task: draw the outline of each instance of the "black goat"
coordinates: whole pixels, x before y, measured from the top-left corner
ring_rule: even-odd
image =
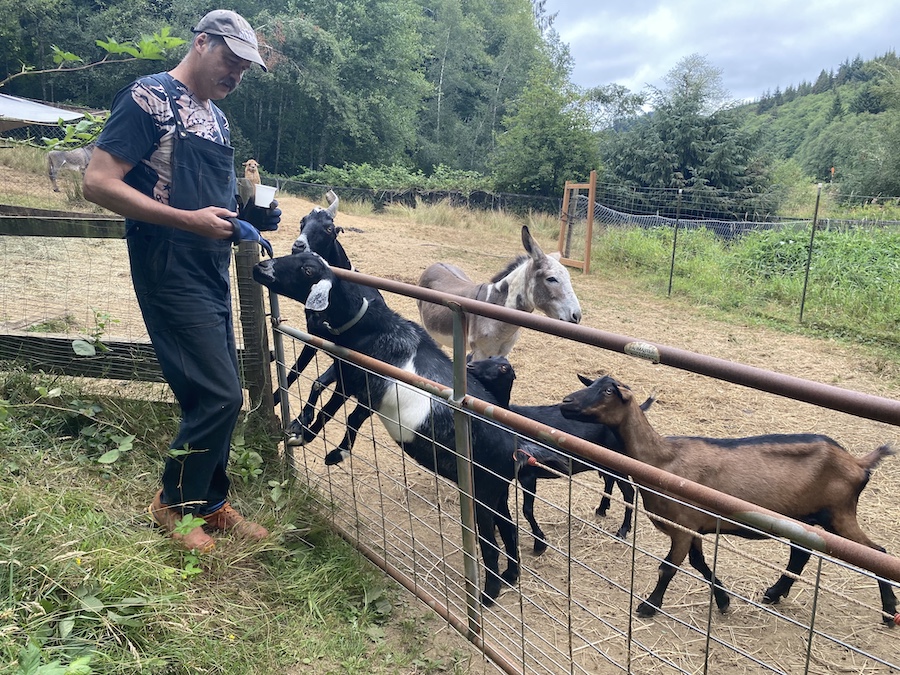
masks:
[[[496,356],[467,364],[468,372],[482,383],[495,397],[501,405],[518,414],[564,432],[624,454],[623,442],[617,433],[603,424],[582,422],[565,418],[557,405],[526,406],[510,404],[511,389],[515,376],[514,370],[506,358]],[[635,488],[627,476],[610,469],[601,469],[576,460],[569,461],[560,455],[560,459],[567,467],[562,473],[569,471],[572,475],[596,469],[604,482],[603,495],[595,513],[598,517],[605,517],[610,506],[613,486],[618,485],[626,506],[623,521],[616,533],[617,537],[624,539],[632,527]],[[523,489],[522,511],[532,530],[535,554],[542,554],[547,547],[546,537],[533,514],[538,479],[559,478],[557,474],[533,465],[527,465],[519,469],[518,479]],[[652,395],[640,407],[646,411],[655,399]]]
[[[254,267],[253,278],[274,292],[300,302],[322,322],[334,326],[350,325],[347,329],[331,337],[334,343],[380,360],[449,387],[453,380],[453,363],[421,326],[400,316],[383,303],[367,302],[363,287],[337,278],[322,258],[312,252],[299,254],[263,261]],[[420,390],[387,378],[368,375],[359,368],[344,368],[341,374],[343,394],[356,398],[363,405],[348,418],[348,431],[340,446],[329,454],[330,463],[340,462],[349,451],[359,425],[373,412],[377,412],[388,432],[406,453],[423,466],[454,482],[458,481],[453,409]],[[501,580],[512,585],[520,576],[516,528],[512,521],[508,504],[509,485],[515,474],[517,444],[542,463],[555,461],[544,448],[521,439],[490,422],[475,417],[471,429],[476,526],[482,555],[487,571],[482,601],[490,606],[501,591]],[[467,385],[472,396],[494,403],[494,398],[477,381],[470,377]],[[499,573],[499,550],[496,545],[495,528],[499,530],[509,564],[503,574]]]

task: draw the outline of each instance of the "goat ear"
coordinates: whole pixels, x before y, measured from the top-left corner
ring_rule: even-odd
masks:
[[[312,311],[322,311],[328,308],[330,293],[332,287],[332,283],[330,279],[322,279],[313,285],[305,303],[306,308]]]
[[[623,402],[630,402],[633,397],[632,391],[627,386],[617,383],[617,389],[620,396]]]

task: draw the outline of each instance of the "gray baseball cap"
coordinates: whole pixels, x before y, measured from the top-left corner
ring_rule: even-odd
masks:
[[[193,33],[204,33],[221,36],[229,48],[236,56],[260,65],[263,70],[267,72],[267,68],[258,50],[258,44],[255,32],[246,20],[236,12],[219,9],[207,13],[192,30]]]

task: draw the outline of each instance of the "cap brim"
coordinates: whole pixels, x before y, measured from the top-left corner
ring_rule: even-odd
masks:
[[[266,65],[258,51],[244,42],[232,37],[223,35],[222,37],[229,48],[236,56],[259,65],[265,72],[268,72]]]

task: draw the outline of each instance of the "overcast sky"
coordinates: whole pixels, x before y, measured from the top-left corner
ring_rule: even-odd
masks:
[[[684,57],[696,53],[706,57],[709,63],[722,71],[724,85],[734,99],[755,99],[765,92],[806,81],[814,83],[822,69],[836,71],[841,63],[860,55],[865,61],[900,47],[900,0],[821,0],[814,2],[775,0],[669,0],[633,0],[628,3],[591,0],[545,0],[548,14],[557,13],[554,26],[570,49],[574,62],[573,83],[585,87],[617,83],[637,93],[647,85],[662,86],[662,78]]]

